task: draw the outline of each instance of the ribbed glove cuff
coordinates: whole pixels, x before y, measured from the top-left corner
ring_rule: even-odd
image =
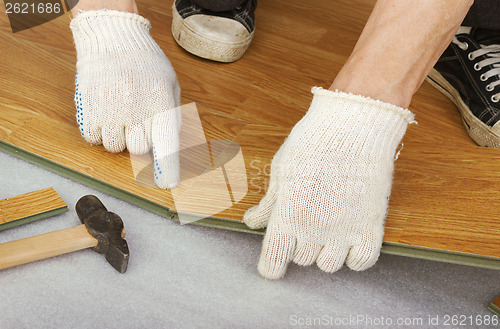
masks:
[[[313,87],[310,91],[316,96],[325,96],[323,97],[318,97],[323,102],[327,103],[332,102],[338,108],[338,101],[349,102],[351,106],[356,103],[357,103],[359,107],[368,108],[372,107],[378,110],[384,110],[393,112],[401,116],[409,124],[416,123],[413,113],[407,109],[388,103],[367,97],[344,92],[336,90],[337,91],[326,90],[320,87]],[[327,110],[332,107],[327,104],[323,104],[326,106],[320,106],[319,108]]]
[[[73,35],[78,57],[80,59],[87,55],[94,56],[104,56],[108,55],[115,56],[119,54],[133,54],[136,50],[145,51],[161,52],[160,48],[152,38],[149,33],[151,26],[150,22],[142,16],[132,13],[104,9],[95,11],[84,11],[79,14],[71,21],[70,25]]]
[[[393,156],[406,131],[407,127],[410,123],[416,123],[413,112],[398,106],[362,96],[350,94],[339,91],[331,91],[316,87],[311,89],[314,96],[307,115],[293,129],[302,129],[301,126],[310,127],[312,134],[320,134],[314,138],[323,139],[328,135],[332,143],[339,143],[337,149],[342,145],[349,148],[350,154],[358,153],[373,154],[384,157]]]

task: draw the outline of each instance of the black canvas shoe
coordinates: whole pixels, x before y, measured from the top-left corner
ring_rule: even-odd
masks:
[[[500,148],[500,35],[500,31],[487,30],[478,28],[460,27],[453,41],[445,51],[427,77],[427,81],[448,97],[459,109],[463,119],[464,125],[470,137],[480,146]]]
[[[173,12],[172,33],[177,43],[183,48],[189,52],[200,57],[216,61],[225,62],[232,62],[241,58],[251,43],[254,34],[255,24],[255,19],[254,12],[257,2],[256,0],[247,0],[239,7],[230,11],[218,12],[211,11],[200,7],[189,0],[176,0],[173,5],[172,10]]]

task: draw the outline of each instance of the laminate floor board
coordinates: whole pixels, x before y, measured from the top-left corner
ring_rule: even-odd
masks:
[[[269,180],[269,169],[272,158],[294,125],[306,112],[312,97],[310,90],[313,85],[328,87],[349,55],[374,4],[373,0],[292,2],[282,0],[260,1],[256,12],[257,26],[254,40],[243,59],[231,64],[214,63],[189,54],[177,45],[170,32],[172,1],[138,0],[139,11],[152,22],[151,34],[162,48],[176,70],[182,91],[181,104],[196,103],[206,145],[191,151],[204,153],[215,148],[215,140],[231,140],[240,145],[245,168],[235,179],[249,191],[229,208],[213,213],[199,224],[250,231],[240,222],[244,211],[259,202],[265,193]],[[383,251],[420,257],[500,268],[500,223],[498,214],[500,150],[480,148],[465,134],[459,113],[451,102],[425,82],[415,96],[410,107],[419,123],[410,126],[403,141],[404,148],[396,162],[389,212],[386,221]],[[176,218],[174,201],[175,195],[197,191],[183,200],[192,202],[193,216],[204,205],[217,204],[224,195],[225,183],[217,181],[198,191],[187,178],[176,191],[163,191],[153,186],[147,175],[148,158],[140,159],[146,166],[139,179],[127,152],[112,155],[101,146],[91,146],[82,139],[76,124],[73,100],[75,64],[75,56],[68,15],[34,28],[14,34],[10,31],[5,13],[0,13],[0,37],[2,61],[0,65],[0,138],[3,149],[62,173],[70,172],[74,179],[81,179],[112,194],[126,195],[127,200],[170,218]],[[182,159],[185,174],[193,179],[191,170],[198,170],[191,156]],[[216,170],[216,156],[212,153],[211,164],[207,170]]]
[[[3,189],[0,201],[0,231],[14,227],[59,214],[68,210],[68,208],[66,204],[53,188],[45,188],[45,189],[34,191],[11,197],[4,194],[7,191]]]
[[[500,316],[500,295],[496,300],[491,303],[489,309],[496,314]]]

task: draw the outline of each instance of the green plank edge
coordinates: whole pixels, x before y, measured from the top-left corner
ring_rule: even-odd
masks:
[[[439,261],[449,263],[472,266],[493,269],[500,270],[500,258],[466,253],[442,250],[417,246],[388,242],[384,242],[382,248],[381,252],[387,254],[403,256],[428,260]]]
[[[491,303],[489,307],[487,308],[491,311],[497,315],[500,316],[500,308],[497,307],[497,306],[492,303]]]
[[[12,221],[6,223],[0,224],[0,231],[1,231],[15,227],[33,222],[39,220],[54,216],[65,212],[69,210],[67,206],[64,206],[59,208],[44,212],[29,216]]]
[[[39,166],[60,175],[110,195],[159,215],[170,219],[179,222],[177,214],[166,207],[97,179],[61,165],[51,160],[42,157],[11,144],[4,141],[0,140],[0,150],[19,158]],[[500,270],[500,258],[464,253],[393,243],[383,243],[381,252],[387,254],[397,255],[436,261],[487,268]],[[214,216],[198,219],[190,224],[196,225],[210,227],[255,234],[264,234],[266,230],[253,230],[247,227],[242,221],[215,217]]]

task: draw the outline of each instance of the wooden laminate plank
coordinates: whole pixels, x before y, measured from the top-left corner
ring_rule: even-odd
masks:
[[[489,309],[497,315],[500,316],[500,295],[497,299],[490,304]]]
[[[68,210],[67,205],[52,187],[27,193],[6,199],[0,199],[0,231],[9,228],[27,223],[63,212]]]
[[[257,28],[253,43],[242,59],[232,64],[215,63],[190,55],[176,44],[170,33],[172,1],[138,0],[139,11],[152,22],[152,35],[166,53],[176,70],[182,90],[182,104],[196,103],[205,140],[197,147],[181,153],[183,172],[181,185],[174,192],[157,189],[148,175],[148,157],[141,159],[131,158],[128,153],[110,154],[101,146],[89,146],[81,137],[77,129],[73,102],[75,54],[66,16],[30,30],[13,34],[6,28],[7,20],[4,13],[0,13],[1,70],[0,91],[0,137],[6,150],[75,179],[94,186],[170,218],[179,219],[171,211],[177,209],[174,201],[195,218],[203,205],[212,206],[211,216],[196,223],[250,232],[241,222],[244,211],[257,203],[265,193],[269,180],[269,169],[272,158],[294,125],[305,113],[311,100],[310,88],[315,85],[327,87],[346,60],[374,4],[374,0],[291,2],[280,0],[260,2],[256,12]],[[446,260],[445,254],[455,255],[448,260],[465,264],[467,259],[483,259],[494,262],[500,267],[500,220],[495,205],[500,197],[498,164],[500,160],[500,150],[481,148],[474,144],[464,131],[459,114],[454,105],[436,90],[424,83],[413,99],[410,109],[415,113],[419,124],[410,126],[404,140],[404,149],[396,163],[394,180],[384,239],[387,252],[436,259]],[[217,180],[212,185],[208,175],[197,179],[191,174],[199,169],[192,162],[194,152],[207,152],[215,140],[231,140],[240,145],[245,169],[230,173],[237,186],[245,185],[248,191],[239,201],[233,203],[237,190],[228,202],[227,183]],[[214,153],[204,173],[220,177],[222,167],[214,166]],[[139,178],[132,164],[135,160],[144,162],[145,166]],[[230,207],[221,210],[214,206],[226,204]]]

